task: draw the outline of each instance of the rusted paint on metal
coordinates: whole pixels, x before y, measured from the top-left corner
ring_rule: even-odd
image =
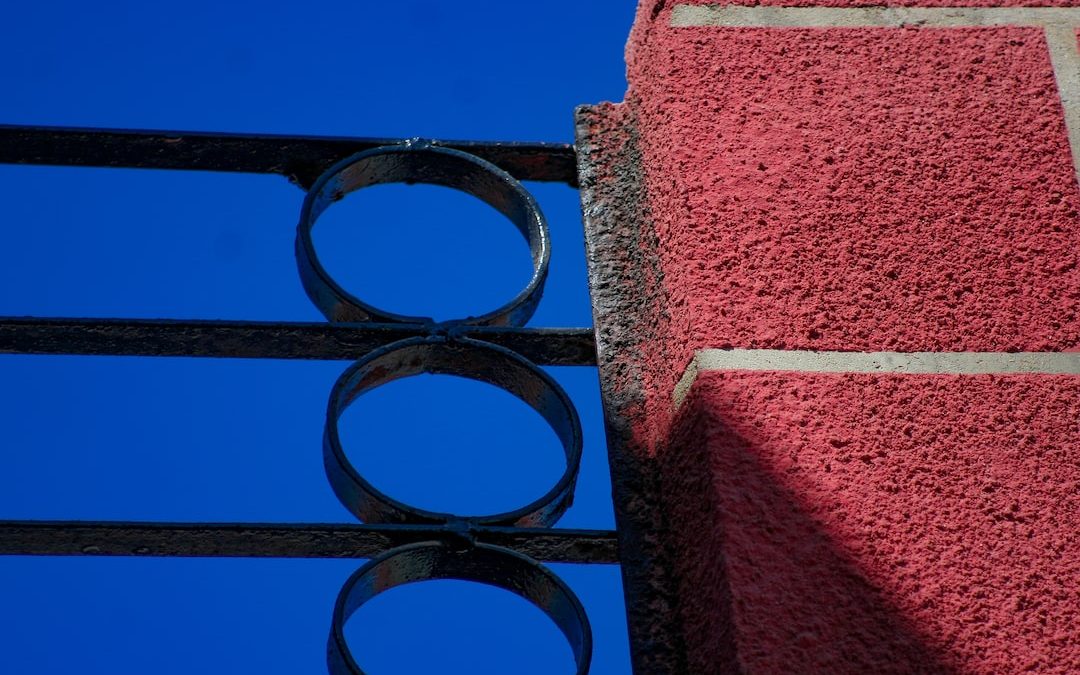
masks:
[[[309,188],[324,171],[343,158],[368,149],[402,142],[402,139],[193,132],[189,131],[135,130],[0,125],[0,163],[191,170],[280,174],[304,189]],[[520,180],[562,182],[576,187],[575,152],[571,144],[436,140],[434,144],[467,152],[493,163]]]
[[[209,320],[171,320],[8,317],[0,319],[0,354],[58,354],[296,359],[354,360],[387,343],[429,334],[432,326],[421,324],[261,322]],[[564,366],[591,366],[597,364],[592,328],[523,328],[462,326],[458,335],[499,345],[519,353],[539,365]]]
[[[357,358],[335,386],[328,407],[324,458],[328,477],[340,499],[365,525],[197,524],[0,521],[0,555],[188,555],[322,557],[375,557],[345,583],[335,609],[327,660],[332,673],[361,673],[344,639],[344,623],[358,606],[381,591],[399,584],[438,578],[465,579],[499,586],[518,594],[540,608],[560,627],[574,651],[577,674],[589,672],[592,633],[583,607],[570,589],[532,556],[561,561],[616,561],[611,532],[549,530],[572,503],[582,448],[580,421],[569,397],[549,375],[507,346],[515,345],[548,363],[595,361],[595,352],[582,332],[524,330],[542,294],[550,252],[546,223],[534,200],[514,178],[576,182],[573,147],[528,144],[460,143],[340,139],[15,127],[0,127],[0,162],[283,173],[309,191],[302,210],[296,248],[299,271],[309,296],[331,325],[19,318],[0,319],[0,352],[320,358]],[[485,381],[510,392],[537,410],[550,423],[566,449],[566,471],[545,496],[515,511],[488,517],[424,512],[378,493],[349,465],[336,435],[336,419],[355,397],[382,383],[422,373],[451,374]],[[382,312],[345,293],[317,262],[309,233],[322,209],[352,190],[383,182],[432,183],[466,191],[484,200],[505,214],[529,241],[533,262],[532,280],[510,303],[485,315],[441,323]]]
[[[395,547],[441,538],[447,534],[442,526],[369,524],[177,523],[113,521],[59,521],[9,520],[0,522],[0,555],[193,557],[350,558],[371,558]],[[537,560],[557,563],[618,564],[618,554],[614,531],[596,530],[475,526],[471,531],[478,542],[511,549]]]
[[[563,633],[574,655],[576,675],[585,675],[589,672],[592,649],[592,633],[585,610],[570,588],[554,573],[531,559],[506,549],[481,545],[460,547],[444,541],[418,544],[397,548],[371,561],[352,575],[343,586],[336,602],[327,650],[327,662],[331,675],[364,675],[364,671],[353,657],[345,635],[345,626],[349,618],[364,604],[378,595],[397,586],[434,579],[457,579],[488,584],[514,593],[540,609]]]
[[[440,185],[469,194],[486,203],[510,220],[529,245],[532,269],[529,281],[514,298],[500,307],[480,315],[465,317],[454,323],[477,325],[524,326],[536,310],[546,281],[551,253],[550,233],[547,223],[535,199],[516,179],[493,164],[466,152],[436,146],[430,140],[414,139],[404,143],[374,148],[346,158],[326,171],[309,190],[302,205],[295,243],[295,254],[302,283],[312,303],[332,322],[375,321],[389,323],[431,323],[434,319],[400,315],[374,306],[351,294],[336,282],[320,262],[312,233],[319,218],[333,203],[367,187],[395,183]]]
[[[328,480],[342,505],[364,522],[401,523],[454,523],[548,527],[554,525],[572,503],[582,454],[582,433],[579,417],[568,395],[550,375],[516,353],[498,346],[454,336],[436,335],[396,342],[370,353],[355,363],[341,375],[333,387],[327,409],[323,448],[324,463]],[[467,516],[429,511],[397,500],[379,490],[362,476],[349,459],[343,447],[338,428],[339,419],[355,400],[374,389],[396,380],[421,374],[453,375],[487,383],[511,394],[535,410],[547,422],[562,445],[565,457],[565,470],[552,487],[536,500],[508,512]]]

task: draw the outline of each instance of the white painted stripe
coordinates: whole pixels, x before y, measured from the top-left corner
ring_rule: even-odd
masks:
[[[1080,54],[1078,50],[1075,28],[1071,25],[1048,25],[1045,29],[1047,42],[1060,97],[1063,107],[1068,136],[1077,177],[1080,181]]]
[[[699,369],[781,370],[823,372],[872,372],[936,374],[1044,373],[1049,374],[1080,374],[1080,352],[863,352],[731,349],[705,349],[697,352],[695,359]]]
[[[887,373],[920,375],[933,374],[975,375],[984,374],[1023,374],[1080,375],[1080,352],[916,352],[912,353],[890,352],[861,352],[725,349],[706,349],[698,351],[675,388],[673,396],[677,408],[681,404],[699,372],[709,370],[772,371],[826,373]]]
[[[815,28],[846,27],[956,27],[1013,25],[1044,27],[1051,60],[1065,112],[1066,124],[1076,172],[1080,179],[1080,60],[1075,31],[1080,22],[1080,8],[1016,7],[968,7],[950,8],[894,7],[839,8],[831,7],[788,7],[679,4],[674,7],[671,19],[672,27],[712,26],[717,27],[792,27]],[[680,406],[700,370],[735,370],[840,373],[955,374],[962,375],[991,374],[1037,374],[1080,375],[1080,352],[988,352],[914,353],[880,352],[875,353],[771,350],[708,349],[697,352],[673,392],[676,407]]]
[[[709,26],[726,27],[900,27],[904,26],[947,27],[1008,25],[1071,25],[1080,23],[1080,8],[1034,7],[966,7],[944,8],[908,7],[865,7],[859,8],[708,5],[690,5],[678,4],[673,9],[670,24],[674,27]]]

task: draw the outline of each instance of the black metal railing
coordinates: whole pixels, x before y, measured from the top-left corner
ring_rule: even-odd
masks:
[[[334,610],[326,660],[331,673],[361,673],[344,640],[344,623],[359,606],[382,591],[404,583],[445,577],[493,584],[522,596],[545,612],[568,639],[580,674],[589,671],[591,635],[587,616],[571,589],[540,562],[618,563],[615,532],[551,528],[572,502],[582,449],[581,425],[571,399],[539,365],[596,365],[592,329],[525,328],[544,291],[551,243],[543,214],[517,179],[576,184],[575,153],[569,145],[309,137],[0,126],[0,163],[278,173],[307,190],[297,231],[296,256],[303,286],[328,323],[301,323],[16,317],[0,318],[0,353],[219,357],[352,360],[330,393],[323,442],[323,461],[329,482],[341,503],[362,522],[355,524],[180,523],[0,520],[0,555],[93,555],[371,558],[344,583]],[[350,464],[337,431],[337,419],[356,398],[386,382],[423,373],[450,374],[494,384],[533,407],[551,426],[564,447],[565,467],[560,479],[541,498],[502,514],[463,515],[428,511],[398,501],[377,490]],[[319,216],[345,195],[371,185],[396,182],[436,184],[465,191],[491,204],[516,226],[530,246],[533,271],[527,286],[510,302],[483,314],[444,322],[386,312],[351,295],[322,268],[311,235]]]

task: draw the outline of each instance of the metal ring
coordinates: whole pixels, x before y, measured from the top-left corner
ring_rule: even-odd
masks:
[[[547,373],[514,352],[499,346],[465,338],[431,336],[398,341],[370,353],[351,366],[339,378],[330,393],[324,435],[324,463],[329,481],[342,504],[364,522],[439,524],[463,520],[480,525],[507,525],[527,527],[545,527],[554,524],[571,504],[582,452],[582,434],[578,415],[567,394]],[[382,493],[360,475],[346,456],[339,437],[338,422],[345,409],[361,394],[391,381],[424,373],[455,375],[492,384],[514,395],[538,412],[550,425],[562,443],[566,461],[565,470],[555,485],[543,496],[520,509],[492,515],[465,516],[429,511],[409,506]]]
[[[577,597],[561,579],[545,567],[522,555],[507,549],[479,544],[458,550],[445,543],[421,543],[396,548],[368,562],[348,579],[340,591],[335,605],[327,653],[327,662],[331,675],[363,675],[363,671],[353,657],[344,636],[344,625],[360,606],[380,593],[402,584],[437,579],[456,579],[483,583],[507,590],[525,599],[543,611],[558,627],[566,638],[573,652],[577,675],[586,675],[589,671],[592,647],[591,628],[585,611]]]
[[[399,145],[383,146],[356,154],[334,165],[319,177],[307,194],[302,207],[295,247],[300,276],[308,296],[329,321],[340,322],[430,323],[432,318],[407,316],[385,311],[363,302],[347,292],[331,278],[318,259],[311,233],[317,219],[335,201],[354,191],[368,186],[387,183],[421,183],[439,185],[463,191],[482,200],[511,220],[529,244],[533,267],[532,277],[524,289],[503,306],[480,316],[468,317],[460,322],[474,325],[522,326],[531,318],[537,307],[547,274],[550,256],[550,237],[546,221],[534,199],[517,180],[493,164],[473,155],[453,149],[439,147],[418,140]]]

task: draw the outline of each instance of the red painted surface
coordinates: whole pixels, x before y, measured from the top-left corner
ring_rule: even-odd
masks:
[[[1079,0],[723,0],[681,0],[675,4],[698,5],[749,5],[803,7],[863,7],[886,6],[928,7],[1079,7]]]
[[[674,338],[692,347],[923,351],[1059,350],[1080,346],[1080,217],[1080,201],[1061,108],[1043,32],[1040,28],[888,29],[783,29],[667,28],[660,17],[644,45],[633,47],[630,96],[637,108],[651,202],[659,235]]]
[[[597,108],[584,133],[589,142],[639,148],[641,170],[628,180],[623,166],[596,151],[598,186],[643,182],[639,240],[657,264],[656,274],[602,274],[593,294],[641,298],[624,325],[638,325],[644,337],[627,353],[602,355],[617,389],[642,392],[622,409],[632,427],[634,462],[655,461],[662,478],[661,508],[670,524],[664,535],[679,588],[674,601],[692,672],[1080,672],[1080,378],[1061,376],[910,376],[701,372],[682,410],[672,419],[671,391],[697,349],[726,347],[858,351],[1076,351],[1080,345],[1080,195],[1043,30],[1030,27],[934,28],[670,28],[671,2],[642,1],[627,51],[629,90],[623,106]],[[918,5],[1006,6],[1020,2],[941,2]],[[856,6],[856,2],[764,2],[758,4]],[[595,203],[617,203],[624,185]]]
[[[664,459],[690,652],[695,673],[713,672],[734,663],[753,673],[826,672],[874,673],[955,670],[971,673],[1080,672],[1080,378],[1063,376],[935,376],[722,372],[702,373],[685,405],[677,438]]]

